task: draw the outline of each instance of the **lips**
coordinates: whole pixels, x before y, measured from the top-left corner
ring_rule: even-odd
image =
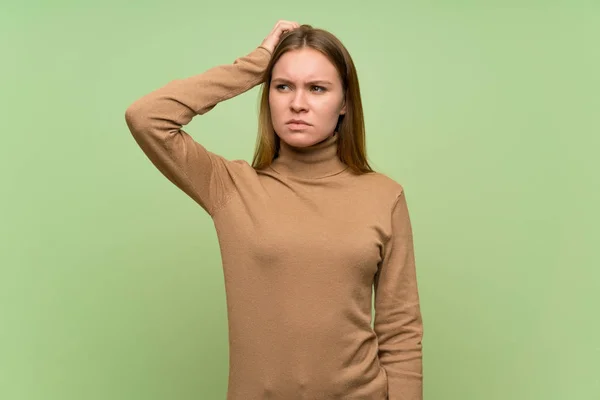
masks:
[[[310,125],[309,123],[303,120],[295,119],[294,119],[287,121],[286,124],[301,125]]]

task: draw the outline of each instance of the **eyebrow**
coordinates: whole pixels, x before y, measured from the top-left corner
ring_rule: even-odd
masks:
[[[315,80],[307,82],[307,84],[324,84],[333,85],[333,83],[329,81],[325,80],[322,80],[318,79],[320,80]],[[289,83],[294,83],[289,80],[284,78],[278,78],[280,77],[272,79],[272,82]]]

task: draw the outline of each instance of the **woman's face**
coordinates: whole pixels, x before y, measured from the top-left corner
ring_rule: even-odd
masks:
[[[299,147],[307,147],[322,141],[333,134],[340,115],[347,113],[342,85],[338,72],[332,63],[320,52],[311,48],[303,48],[299,50],[289,51],[282,55],[273,68],[271,82],[269,90],[269,103],[273,127],[277,135],[290,146]]]

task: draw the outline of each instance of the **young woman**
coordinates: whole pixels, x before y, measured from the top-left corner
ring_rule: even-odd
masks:
[[[126,111],[126,120],[133,137],[150,160],[167,178],[199,204],[213,219],[220,245],[226,289],[230,352],[227,400],[300,399],[422,400],[422,322],[416,277],[412,230],[403,186],[369,167],[365,152],[365,132],[358,80],[352,59],[343,44],[330,32],[284,20],[278,22],[262,43],[249,54],[186,79],[175,80],[135,101]],[[262,83],[258,140],[252,165],[242,160],[229,160],[207,149],[181,129],[196,115],[208,112],[218,104]],[[375,294],[375,321],[371,328],[372,289]]]

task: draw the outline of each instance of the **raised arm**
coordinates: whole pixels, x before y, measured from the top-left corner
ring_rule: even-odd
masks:
[[[375,300],[375,316],[374,329],[378,337],[380,361],[387,373],[389,400],[422,400],[423,393],[422,382],[422,343],[423,329],[417,283],[412,229],[404,191],[396,198],[391,217],[392,234],[385,246],[383,258],[374,282]]]
[[[297,28],[300,24],[280,19],[258,48],[245,56],[238,58],[231,64],[219,65],[200,74],[184,79],[174,80],[162,87],[142,97],[129,106],[125,113],[125,118],[130,131],[140,147],[154,165],[173,183],[186,193],[212,215],[228,200],[236,189],[229,170],[233,164],[221,156],[209,151],[185,132],[182,127],[190,122],[194,116],[203,114],[211,110],[219,103],[249,90],[262,82],[263,76],[274,49],[284,32]]]
[[[139,146],[159,171],[211,214],[230,196],[233,189],[232,183],[227,180],[228,161],[222,157],[209,151],[202,145],[197,142],[181,128],[190,122],[194,116],[204,114],[221,102],[247,91],[260,83],[271,54],[265,47],[258,47],[247,55],[236,59],[233,63],[214,67],[200,74],[184,79],[174,80],[162,87],[140,98],[128,107],[125,113],[125,117],[128,127]]]

